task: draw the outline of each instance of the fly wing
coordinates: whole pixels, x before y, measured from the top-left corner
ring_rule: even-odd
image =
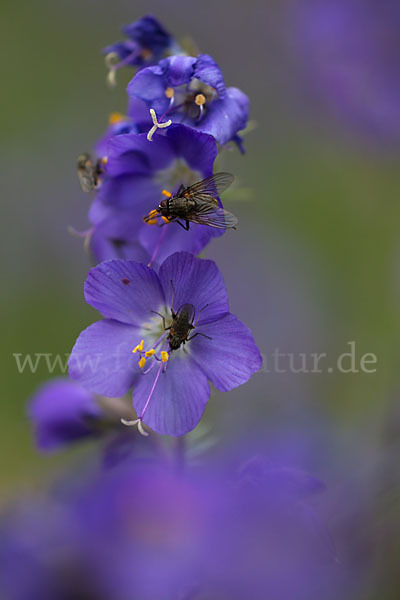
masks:
[[[195,308],[193,304],[186,303],[179,308],[176,314],[176,320],[179,322],[183,322],[192,323],[194,319],[195,315]]]
[[[78,171],[78,177],[79,181],[82,191],[87,193],[91,191],[95,188],[96,184],[96,179],[93,175],[93,173],[88,171],[89,170],[81,170],[83,171]]]
[[[187,188],[183,191],[182,195],[187,196],[217,205],[218,205],[218,201],[215,199],[218,197],[230,186],[234,179],[233,175],[225,172],[221,172],[211,176]]]
[[[238,222],[238,220],[233,214],[218,206],[207,203],[198,203],[196,212],[187,217],[189,221],[196,223],[206,225],[216,228],[221,229],[235,228]]]

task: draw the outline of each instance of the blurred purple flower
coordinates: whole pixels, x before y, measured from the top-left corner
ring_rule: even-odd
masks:
[[[122,27],[122,31],[128,39],[123,41],[112,44],[106,47],[103,51],[106,56],[106,61],[110,69],[109,80],[111,84],[115,84],[115,71],[124,66],[141,67],[155,64],[165,55],[178,53],[181,51],[177,43],[158,20],[153,15],[148,15],[139,19],[130,25]]]
[[[40,386],[29,402],[28,413],[33,425],[36,444],[39,450],[43,452],[49,452],[58,450],[90,438],[100,439],[105,442],[104,453],[104,462],[109,464],[118,462],[123,459],[132,446],[132,436],[127,436],[125,431],[121,431],[121,419],[131,419],[134,414],[129,402],[124,398],[110,400],[106,398],[92,394],[76,382],[66,378],[56,378]]]
[[[102,412],[98,403],[93,395],[77,383],[66,378],[60,378],[49,381],[40,387],[30,401],[29,414],[34,426],[36,442],[39,448],[44,451],[54,450],[80,439],[95,435],[96,431],[96,425],[102,417]]]
[[[295,8],[294,18],[300,52],[296,55],[302,57],[310,86],[336,114],[343,118],[352,126],[359,130],[369,132],[375,139],[400,142],[400,80],[398,75],[400,56],[400,4],[394,0],[386,0],[380,3],[375,0],[302,0]]]
[[[133,461],[118,468],[97,473],[86,472],[84,481],[69,481],[57,498],[49,498],[40,505],[30,501],[29,506],[5,515],[0,531],[0,590],[9,600],[38,600],[79,598],[125,600],[136,598],[146,600],[193,599],[207,597],[262,600],[266,598],[311,600],[342,597],[340,577],[326,541],[326,530],[312,503],[314,488],[309,489],[309,480],[317,481],[306,473],[281,467],[258,457],[249,462],[263,464],[249,480],[242,468],[238,476],[228,473],[224,467],[209,461],[190,475],[167,467],[165,463]]]
[[[136,74],[128,85],[127,90],[130,97],[139,99],[155,110],[160,122],[165,118],[180,123],[184,123],[198,130],[213,136],[219,144],[224,144],[231,140],[236,140],[238,132],[246,127],[249,113],[249,101],[247,96],[237,88],[233,87],[226,88],[221,69],[209,55],[202,54],[197,57],[183,56],[175,56],[164,59],[157,65],[145,68]]]
[[[117,112],[110,113],[108,126],[106,131],[102,138],[96,143],[96,152],[99,157],[107,157],[108,148],[108,144],[111,138],[120,135],[134,133],[139,133],[141,132],[136,124],[130,117],[121,114]]]
[[[222,231],[193,223],[189,232],[183,230],[179,225],[172,223],[160,227],[143,223],[143,217],[156,208],[162,197],[163,188],[174,194],[182,184],[190,185],[212,174],[214,161],[217,155],[217,147],[213,138],[183,125],[173,125],[162,133],[157,133],[151,142],[147,140],[145,134],[117,135],[108,140],[106,175],[91,207],[89,217],[94,226],[90,238],[90,250],[98,261],[118,257],[147,262],[154,253],[153,262],[160,263],[174,251],[183,250],[196,254],[202,251],[212,237],[221,235]]]
[[[102,263],[90,271],[85,284],[85,297],[87,302],[99,310],[107,318],[92,325],[81,334],[73,348],[69,363],[70,376],[92,391],[111,397],[121,396],[134,386],[133,400],[138,419],[132,422],[140,427],[142,421],[158,433],[179,436],[193,429],[200,420],[210,394],[208,379],[221,391],[228,391],[246,382],[261,366],[261,356],[249,329],[229,312],[228,300],[222,276],[213,262],[195,258],[184,251],[170,256],[160,267],[159,276],[152,269],[132,261],[115,260]],[[178,327],[178,317],[183,325],[183,330]]]

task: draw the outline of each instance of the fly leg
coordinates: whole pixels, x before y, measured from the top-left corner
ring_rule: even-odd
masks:
[[[166,327],[165,318],[162,314],[156,311],[152,310],[151,312],[155,313],[156,314],[161,317],[163,323],[163,327],[166,331],[170,329],[172,327]]]
[[[178,220],[176,220],[176,224],[177,222],[185,231],[189,231],[189,228],[190,224],[188,220],[185,221],[185,225]]]
[[[193,339],[197,336],[202,336],[210,340],[213,338],[205,334],[200,332],[197,332],[192,335],[193,336],[188,337],[186,341],[189,341]]]

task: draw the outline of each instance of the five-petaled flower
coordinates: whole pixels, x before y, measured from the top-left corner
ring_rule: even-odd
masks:
[[[99,310],[106,318],[93,324],[80,335],[72,351],[69,364],[70,376],[91,391],[111,397],[121,396],[133,387],[133,404],[138,416],[137,423],[142,431],[142,422],[158,433],[179,436],[193,429],[201,418],[210,394],[209,379],[220,391],[228,391],[246,382],[261,366],[261,357],[250,330],[229,311],[228,299],[222,276],[214,262],[196,258],[185,252],[177,252],[165,260],[157,274],[153,269],[132,261],[114,260],[102,263],[90,271],[85,284],[85,297],[87,302]]]
[[[94,226],[90,240],[90,249],[97,261],[115,258],[126,258],[147,262],[153,257],[152,262],[159,264],[173,252],[183,250],[196,254],[200,253],[213,237],[221,235],[222,231],[192,223],[189,233],[174,223],[161,227],[146,225],[142,218],[158,206],[163,197],[163,190],[173,193],[177,192],[181,184],[188,186],[211,175],[217,154],[217,146],[212,136],[202,133],[184,125],[174,124],[154,135],[152,143],[148,141],[145,134],[114,135],[108,142],[106,173],[101,186],[92,205],[89,217]]]
[[[155,110],[160,122],[165,118],[174,122],[184,123],[213,136],[220,145],[232,140],[239,142],[238,132],[247,126],[249,107],[249,99],[242,91],[235,87],[226,88],[221,69],[211,56],[202,54],[197,57],[185,56],[172,56],[161,60],[158,64],[144,68],[137,73],[128,85],[128,95],[134,99],[139,99]]]

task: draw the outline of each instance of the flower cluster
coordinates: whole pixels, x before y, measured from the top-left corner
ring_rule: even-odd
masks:
[[[89,211],[90,229],[85,234],[87,245],[97,264],[89,273],[85,285],[85,299],[105,317],[81,333],[72,351],[69,363],[69,376],[83,387],[83,391],[69,382],[59,382],[40,392],[31,407],[40,447],[49,449],[102,430],[103,414],[97,398],[121,399],[132,390],[136,418],[120,418],[125,425],[135,424],[143,435],[148,435],[144,424],[160,434],[180,436],[192,430],[200,420],[210,395],[210,381],[218,390],[227,391],[244,383],[261,367],[261,356],[249,329],[230,313],[226,289],[221,274],[214,262],[196,257],[213,237],[222,235],[228,228],[236,228],[237,219],[222,207],[220,195],[234,181],[230,173],[214,173],[214,163],[229,141],[242,145],[238,132],[246,127],[249,105],[248,97],[236,87],[226,87],[221,69],[210,55],[188,56],[154,17],[147,16],[123,29],[129,40],[106,47],[106,62],[110,69],[108,79],[114,82],[116,70],[125,65],[137,69],[127,88],[128,104],[126,115],[111,113],[108,129],[96,145],[96,161],[85,152],[78,158],[78,173],[82,189],[95,194]],[[57,392],[62,399],[58,415],[51,414],[51,399]]]
[[[154,600],[220,598],[263,600],[267,598],[316,600],[322,597],[343,597],[343,569],[338,568],[324,521],[314,506],[314,499],[323,489],[322,483],[301,470],[269,462],[259,455],[233,469],[228,469],[226,465],[208,461],[203,468],[190,474],[168,468],[163,460],[125,462],[114,468],[99,471],[88,465],[82,474],[62,480],[52,494],[42,498],[29,498],[14,506],[0,519],[0,595],[11,600],[67,600],[84,598],[94,600]]]

